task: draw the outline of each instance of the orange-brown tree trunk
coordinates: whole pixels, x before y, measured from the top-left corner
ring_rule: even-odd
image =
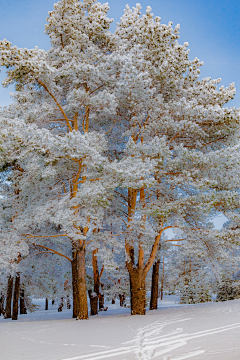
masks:
[[[77,318],[79,313],[79,299],[78,280],[78,274],[77,259],[77,255],[74,250],[73,253],[73,258],[71,262],[72,272],[72,282],[73,300],[73,318]]]
[[[13,305],[12,316],[12,320],[17,320],[18,318],[18,304],[20,288],[20,275],[18,272],[15,278],[14,294],[13,297]]]
[[[13,285],[13,277],[10,275],[8,279],[7,295],[6,298],[5,313],[4,317],[7,318],[11,318],[12,313],[11,308],[12,310],[12,303]]]
[[[78,283],[79,303],[79,307],[77,319],[82,320],[88,319],[88,307],[87,298],[86,277],[85,256],[85,249],[84,247],[80,245],[80,246],[77,253],[77,263],[78,279]]]
[[[158,301],[158,290],[159,288],[158,284],[159,278],[159,270],[160,260],[158,260],[153,264],[152,277],[151,295],[150,306],[150,310],[152,310],[157,309]]]
[[[146,300],[145,279],[145,275],[142,270],[140,270],[137,266],[136,268],[129,272],[130,278],[130,285],[131,307],[131,315],[145,315],[146,311]]]

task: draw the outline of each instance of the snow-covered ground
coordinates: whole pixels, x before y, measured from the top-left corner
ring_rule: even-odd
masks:
[[[146,316],[130,316],[129,309],[121,308],[117,305],[106,304],[110,307],[107,312],[102,312],[97,316],[92,317],[87,321],[77,321],[71,318],[71,310],[65,310],[61,313],[57,312],[55,307],[50,306],[50,310],[46,311],[41,308],[33,314],[21,315],[18,321],[0,319],[0,360],[96,360],[100,359],[127,360],[139,359],[144,360],[156,359],[163,360],[180,360],[184,359],[205,360],[240,360],[240,300],[217,303],[211,303],[183,306],[176,304],[177,299],[173,296],[169,296],[159,302],[160,308],[155,311],[148,311]],[[43,301],[37,299],[34,303],[43,305]]]

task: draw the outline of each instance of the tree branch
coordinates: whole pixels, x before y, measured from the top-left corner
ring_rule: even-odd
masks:
[[[33,243],[32,245],[37,246],[35,247],[40,247],[52,252],[65,258],[69,261],[72,262],[72,259],[71,259],[65,255],[60,253],[61,252],[59,252],[55,250],[42,245],[37,244]]]
[[[57,100],[53,94],[49,91],[47,87],[41,80],[37,80],[38,83],[45,89],[55,102],[57,105],[59,109],[63,115],[65,120],[66,120],[68,127],[70,131],[71,132],[72,132],[72,128],[68,119],[62,107]]]

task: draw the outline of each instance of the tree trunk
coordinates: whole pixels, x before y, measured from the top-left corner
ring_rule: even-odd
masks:
[[[1,293],[0,300],[0,317],[2,314],[3,316],[5,312],[4,307],[4,297],[3,293]]]
[[[100,280],[98,267],[97,256],[98,249],[94,249],[92,253],[92,265],[93,269],[94,285],[94,292],[96,295],[93,299],[92,297],[92,302],[90,301],[93,306],[93,309],[91,309],[91,315],[96,315],[98,312],[98,304],[99,294]]]
[[[121,307],[123,307],[125,302],[125,294],[119,294],[120,306]]]
[[[163,292],[164,278],[164,255],[163,258],[163,269],[162,276],[161,291],[161,301],[163,298]]]
[[[25,307],[24,293],[24,289],[23,287],[20,291],[20,314],[27,314],[26,305]]]
[[[96,293],[89,289],[88,291],[90,302],[91,309],[90,314],[93,315],[97,315],[98,313],[98,297]]]
[[[12,316],[12,320],[17,320],[18,318],[18,302],[19,298],[20,284],[20,274],[18,273],[15,278],[15,282],[13,298],[13,305]]]
[[[104,308],[104,285],[103,283],[99,284],[101,285],[101,288],[99,292],[99,310],[103,310]]]
[[[159,274],[159,270],[160,260],[158,260],[153,264],[152,277],[151,295],[150,306],[149,310],[157,309],[158,299],[158,286]]]
[[[82,320],[88,319],[88,307],[87,298],[86,277],[85,256],[85,247],[84,249],[82,245],[78,250],[77,254],[78,282],[79,302],[79,309],[77,319]]]
[[[131,315],[145,315],[146,307],[146,300],[145,281],[145,277],[142,270],[141,272],[139,269],[140,268],[136,268],[129,272],[130,278],[130,286],[131,306]]]
[[[11,310],[12,306],[12,301],[13,285],[13,277],[10,275],[8,279],[7,295],[6,299],[5,314],[4,318],[11,318],[12,312]]]
[[[46,298],[45,301],[45,310],[48,310],[48,298]]]
[[[78,281],[78,272],[77,259],[77,255],[74,251],[73,254],[73,259],[71,263],[72,269],[72,280],[73,298],[73,318],[77,318],[79,313],[79,300]]]

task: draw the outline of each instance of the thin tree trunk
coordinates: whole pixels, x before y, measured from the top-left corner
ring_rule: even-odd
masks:
[[[48,298],[46,298],[45,301],[45,310],[48,310]]]
[[[12,312],[11,310],[12,306],[12,301],[13,285],[13,277],[10,275],[8,279],[7,295],[6,299],[5,314],[4,318],[11,318]]]
[[[131,315],[145,315],[146,309],[146,300],[145,281],[145,277],[142,271],[139,270],[139,268],[136,268],[129,272],[130,278],[130,285],[131,305]]]
[[[27,314],[26,306],[25,305],[24,292],[24,288],[21,288],[20,293],[20,314]]]
[[[103,283],[99,284],[101,285],[101,288],[99,292],[99,310],[103,310],[104,308],[104,285]]]
[[[119,294],[120,306],[121,307],[123,307],[125,302],[125,294]]]
[[[13,298],[13,305],[12,316],[12,320],[17,320],[18,318],[18,304],[20,288],[20,274],[18,273],[15,278],[15,282]]]
[[[91,315],[97,315],[98,313],[98,304],[99,294],[100,280],[98,266],[97,255],[98,249],[94,249],[92,253],[92,262],[94,281],[94,293],[91,292],[90,302],[91,304]]]
[[[5,312],[4,307],[4,297],[3,293],[1,293],[0,300],[0,317],[2,314],[3,316]]]
[[[86,277],[85,256],[85,247],[84,249],[82,245],[78,250],[77,255],[78,278],[78,282],[79,302],[79,310],[78,314],[77,319],[82,320],[88,319],[88,307],[87,298]]]
[[[74,251],[73,254],[73,259],[71,263],[72,269],[72,280],[73,298],[73,318],[77,318],[79,313],[79,300],[78,281],[78,272],[77,259],[77,255]]]
[[[158,299],[158,288],[159,274],[159,270],[160,260],[158,260],[153,264],[152,277],[151,295],[150,306],[150,310],[157,309]]]
[[[163,298],[163,292],[164,278],[164,255],[163,258],[163,268],[162,277],[161,292],[161,301]]]

